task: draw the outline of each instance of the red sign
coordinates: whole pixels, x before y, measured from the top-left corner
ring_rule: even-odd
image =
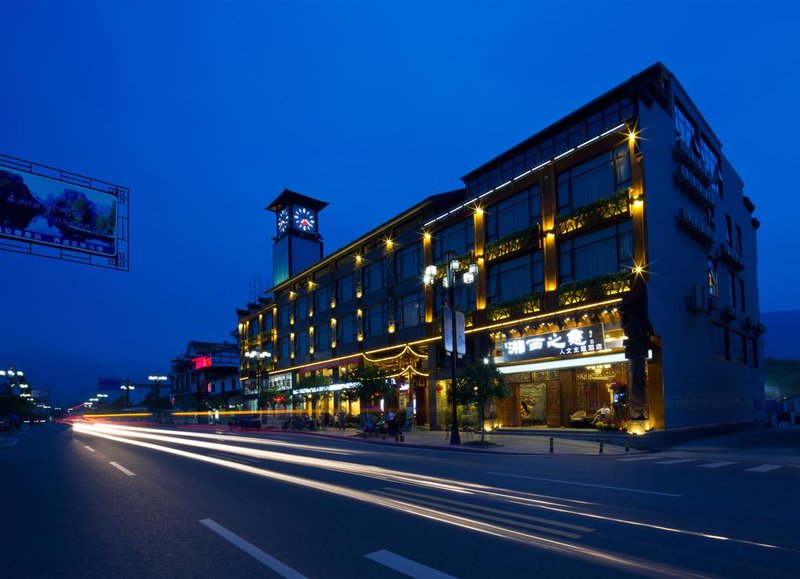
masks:
[[[192,358],[195,365],[195,370],[200,369],[206,367],[212,367],[212,360],[211,356],[202,356],[200,357]]]

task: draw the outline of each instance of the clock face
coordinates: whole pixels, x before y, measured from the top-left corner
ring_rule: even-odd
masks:
[[[316,224],[316,217],[313,211],[303,207],[297,207],[294,211],[293,219],[294,227],[299,230],[305,232],[311,232],[315,230]]]
[[[284,233],[289,225],[289,212],[287,208],[283,208],[278,214],[278,219],[277,224],[279,233]]]

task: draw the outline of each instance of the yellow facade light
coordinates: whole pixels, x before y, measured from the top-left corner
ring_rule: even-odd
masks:
[[[475,210],[475,214],[478,216],[483,216],[484,212],[483,208],[481,206],[477,206]]]
[[[430,232],[428,231],[424,231],[423,236],[424,240],[428,241],[431,240],[432,236]]]
[[[362,260],[362,256],[360,254],[356,254],[355,257],[355,261],[356,265],[361,265]]]
[[[387,238],[385,241],[386,249],[388,251],[392,251],[394,244],[394,243],[391,239]]]

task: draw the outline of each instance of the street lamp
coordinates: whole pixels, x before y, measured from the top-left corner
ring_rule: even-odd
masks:
[[[461,443],[458,425],[456,387],[457,377],[457,365],[458,335],[456,320],[455,297],[455,286],[457,279],[457,274],[461,267],[461,262],[452,251],[446,253],[447,264],[446,273],[441,282],[448,292],[447,302],[450,306],[451,323],[452,333],[451,372],[452,424],[450,444],[457,445]],[[461,276],[461,281],[468,285],[474,282],[478,271],[477,263],[470,263],[468,269]],[[423,280],[426,285],[433,286],[437,276],[437,268],[434,264],[425,268]],[[443,339],[446,345],[446,338],[444,334],[446,328],[443,323]]]
[[[256,392],[259,393],[262,387],[262,374],[264,361],[273,356],[269,351],[263,351],[259,349],[254,349],[256,350],[245,351],[244,356],[252,361],[256,361]],[[248,409],[256,410],[252,407]]]
[[[135,389],[135,386],[130,384],[130,380],[126,380],[125,382],[120,388],[125,391],[126,403],[126,407],[129,407],[130,405],[129,399],[130,391]]]
[[[148,380],[155,382],[156,386],[155,391],[156,389],[156,400],[160,399],[160,383],[169,379],[168,377],[160,374],[157,374],[148,376]]]

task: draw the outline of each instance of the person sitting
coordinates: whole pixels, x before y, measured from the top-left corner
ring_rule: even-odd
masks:
[[[609,417],[611,413],[610,407],[606,403],[602,407],[597,410],[594,417],[592,421],[592,425],[596,425],[599,422]]]

